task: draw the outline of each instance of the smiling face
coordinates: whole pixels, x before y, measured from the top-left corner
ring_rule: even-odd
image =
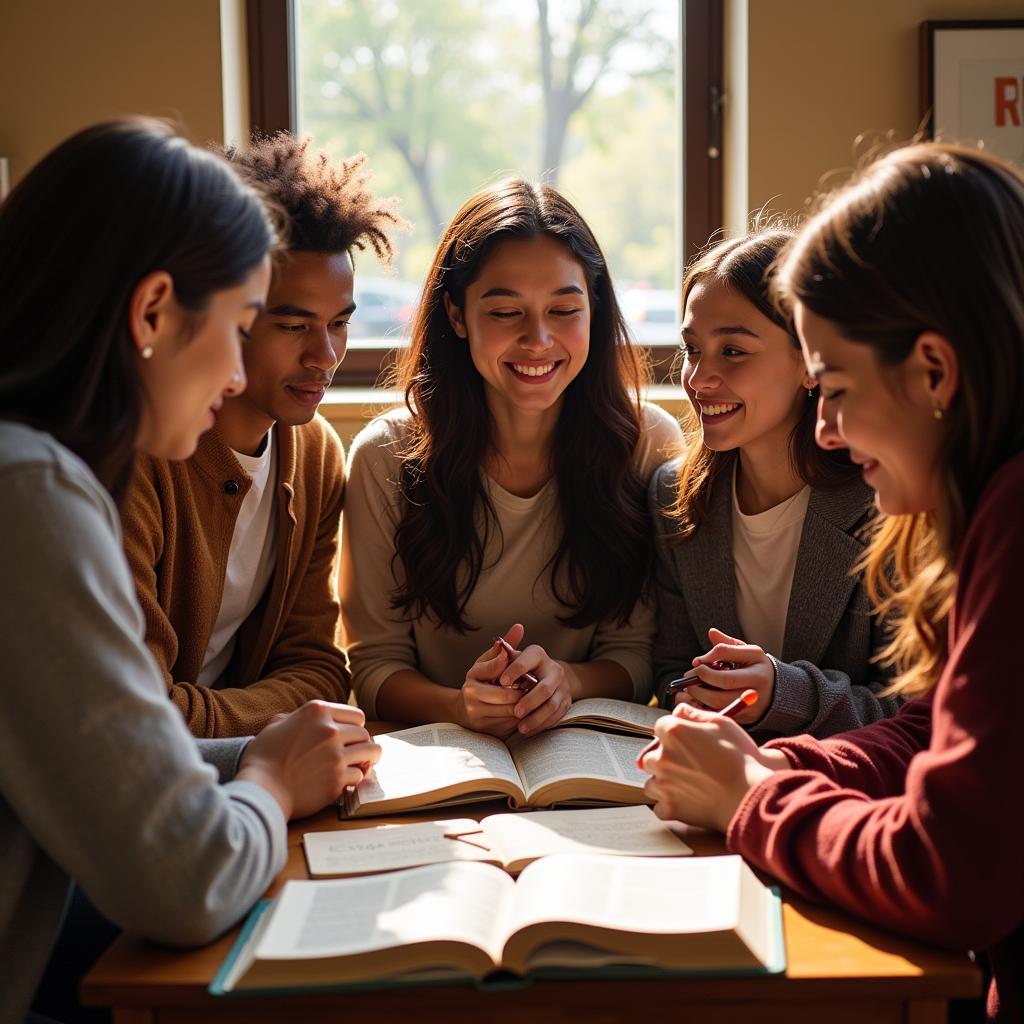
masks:
[[[823,448],[848,448],[852,460],[861,466],[864,480],[876,490],[876,504],[883,513],[895,515],[934,511],[939,501],[939,454],[944,436],[943,423],[935,418],[935,407],[945,407],[948,400],[944,392],[935,393],[931,383],[937,370],[929,368],[929,345],[942,340],[922,333],[908,359],[893,368],[881,365],[871,345],[854,343],[842,337],[836,325],[797,303],[795,319],[808,369],[816,376],[822,389],[816,438]]]
[[[268,295],[266,312],[257,319],[244,350],[248,386],[244,394],[226,403],[218,426],[231,446],[242,452],[255,448],[275,422],[294,427],[312,419],[346,351],[348,322],[353,313],[353,267],[348,253],[290,252],[275,270]]]
[[[241,342],[263,305],[270,277],[269,260],[265,259],[239,285],[213,293],[206,310],[200,315],[198,330],[191,327],[195,315],[185,313],[170,294],[156,303],[166,310],[156,337],[142,339],[151,349],[151,355],[138,361],[144,397],[137,448],[158,457],[178,460],[191,456],[201,434],[213,426],[225,397],[238,394],[245,388],[246,380],[242,362]]]
[[[712,278],[698,281],[688,292],[682,327],[684,352],[682,382],[700,420],[704,444],[716,452],[740,449],[749,453],[787,451],[790,437],[807,400],[806,388],[813,385],[791,336],[765,316],[738,291]]]
[[[455,334],[468,342],[472,362],[484,382],[488,402],[493,414],[500,410],[512,416],[557,411],[566,388],[582,370],[588,356],[590,340],[590,304],[584,268],[563,244],[546,234],[534,239],[502,241],[488,256],[475,280],[467,287],[464,308],[456,307],[446,294],[446,309]]]

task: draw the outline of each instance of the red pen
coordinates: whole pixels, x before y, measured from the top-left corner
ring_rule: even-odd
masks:
[[[534,673],[527,671],[520,676],[513,685],[513,688],[528,692],[539,683],[539,679]],[[509,657],[510,661],[518,656],[519,652],[514,649],[502,636],[495,636],[493,641],[500,645]]]
[[[680,677],[669,682],[666,689],[666,696],[670,695],[694,685],[698,685],[702,682],[696,674],[697,669],[693,668]],[[709,664],[710,669],[721,671],[733,670],[737,667],[735,662],[718,660]]]
[[[716,714],[722,717],[733,717],[746,707],[754,705],[758,699],[758,692],[752,689],[746,689],[737,698]],[[641,751],[637,758],[637,767],[642,770],[642,762],[646,755],[658,749],[661,741],[655,738]]]

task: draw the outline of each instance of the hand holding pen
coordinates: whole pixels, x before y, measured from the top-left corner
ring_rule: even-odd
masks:
[[[493,644],[470,669],[463,687],[463,698],[469,718],[492,718],[502,715],[507,721],[488,723],[502,730],[473,724],[469,727],[506,737],[515,731],[523,735],[533,735],[556,724],[565,714],[572,702],[567,665],[551,658],[541,646],[532,643],[521,650],[517,649],[524,639],[524,628],[517,622],[503,636],[495,637]],[[479,682],[492,683],[490,692],[479,686]]]
[[[722,718],[733,718],[744,709],[757,703],[758,695],[755,690],[749,689],[742,692],[741,695],[715,714]],[[660,740],[656,737],[641,751],[637,758],[637,767],[642,770],[645,757],[659,748]]]
[[[638,757],[638,766],[651,774],[643,790],[660,818],[716,829],[724,832],[750,787],[784,766],[785,757],[774,751],[761,751],[749,735],[733,718],[736,712],[757,703],[757,692],[748,690],[719,713],[682,704],[656,722],[654,728],[655,739]]]
[[[693,668],[677,680],[673,680],[666,690],[666,704],[671,707],[683,704],[719,712],[743,690],[751,689],[757,692],[757,706],[741,710],[735,719],[742,725],[752,725],[770,708],[774,696],[775,678],[775,664],[760,646],[747,643],[712,627],[708,634],[712,647],[704,654],[693,660]]]

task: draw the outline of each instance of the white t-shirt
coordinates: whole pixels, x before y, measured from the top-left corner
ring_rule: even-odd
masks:
[[[277,457],[272,431],[268,434],[266,449],[258,456],[249,456],[233,451],[237,460],[252,482],[239,511],[231,541],[220,608],[204,657],[198,680],[200,685],[211,686],[219,679],[229,663],[234,652],[239,628],[259,602],[274,571],[277,545],[276,508],[276,476]]]
[[[732,543],[736,590],[736,610],[742,633],[740,639],[759,646],[777,657],[781,656],[791,589],[799,544],[810,495],[810,486],[805,486],[790,498],[762,513],[747,516],[740,510],[736,492],[736,477],[734,469],[732,487]]]

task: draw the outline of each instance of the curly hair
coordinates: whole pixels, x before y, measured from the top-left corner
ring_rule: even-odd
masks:
[[[388,230],[405,228],[407,224],[397,212],[398,198],[378,199],[369,188],[371,173],[365,169],[366,153],[359,153],[344,160],[333,160],[325,151],[312,149],[312,138],[298,138],[287,132],[279,132],[272,135],[255,135],[248,150],[230,147],[222,152],[246,179],[257,184],[266,195],[284,209],[290,222],[286,249],[305,252],[350,252],[354,247],[363,250],[369,245],[382,262],[388,263],[394,254]]]

